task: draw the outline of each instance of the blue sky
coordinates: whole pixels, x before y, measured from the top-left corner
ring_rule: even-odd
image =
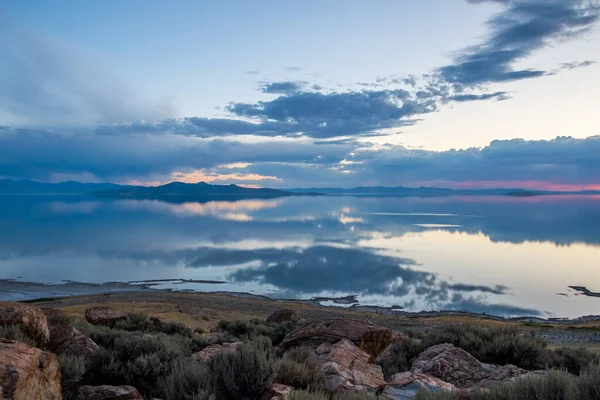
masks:
[[[511,186],[574,188],[600,186],[600,122],[596,111],[600,98],[600,34],[596,28],[600,12],[599,0],[487,0],[359,1],[172,1],[144,0],[89,2],[66,0],[60,2],[0,0],[0,177],[54,181],[67,179],[151,183],[181,180],[283,187],[380,185]]]

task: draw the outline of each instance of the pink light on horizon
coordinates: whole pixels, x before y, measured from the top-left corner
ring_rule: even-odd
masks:
[[[445,181],[434,181],[422,182],[421,185],[426,186],[443,187],[457,189],[492,189],[496,188],[515,189],[543,190],[550,191],[583,191],[587,190],[594,191],[600,191],[600,184],[583,184],[557,183],[545,181],[540,181],[532,180],[528,181],[510,180],[500,180],[498,181],[465,181],[461,182]]]

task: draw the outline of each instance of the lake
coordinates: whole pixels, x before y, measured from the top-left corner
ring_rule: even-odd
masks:
[[[600,291],[600,196],[563,196],[514,197],[498,196],[415,198],[380,198],[328,196],[175,204],[156,201],[100,200],[85,196],[0,196],[0,299],[7,300],[114,290],[139,290],[136,286],[122,283],[132,281],[174,279],[194,280],[157,282],[151,287],[189,290],[245,292],[279,298],[341,297],[355,294],[362,305],[399,306],[409,311],[432,310],[467,310],[505,316],[534,315],[545,317],[573,317],[600,313],[600,298],[582,295],[568,286],[584,286],[595,292]],[[196,281],[224,281],[217,284]]]

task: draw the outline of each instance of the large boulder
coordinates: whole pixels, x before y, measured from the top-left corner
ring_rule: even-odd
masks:
[[[4,339],[0,339],[0,393],[2,399],[21,400],[62,400],[60,365],[53,354],[31,347],[24,343]]]
[[[137,390],[137,389],[131,386],[112,386],[105,385],[101,386],[84,386],[80,387],[77,400],[144,400]]]
[[[299,319],[297,315],[293,310],[287,309],[281,309],[274,312],[267,317],[266,322],[274,324],[279,324],[290,321],[295,321]]]
[[[127,318],[127,313],[113,309],[112,307],[106,306],[100,306],[96,307],[85,309],[85,317],[88,322],[93,325],[101,325],[106,326],[111,328],[115,326],[116,322]]]
[[[324,343],[317,347],[316,352],[319,362],[322,367],[326,389],[333,393],[339,398],[343,398],[343,394],[347,392],[367,392],[374,393],[386,384],[382,372],[381,367],[369,363],[370,355],[362,350],[353,343],[347,339],[343,339],[334,344]]]
[[[411,371],[432,376],[453,384],[460,388],[468,388],[478,384],[490,384],[496,382],[506,381],[529,372],[512,365],[499,366],[491,364],[482,363],[470,354],[462,349],[458,348],[451,344],[440,344],[429,348],[419,355],[413,362]]]
[[[393,375],[389,378],[385,387],[380,397],[381,400],[409,400],[414,398],[419,391],[439,392],[446,391],[455,391],[458,389],[453,385],[433,377],[427,375],[409,372],[406,372]]]
[[[291,347],[301,345],[308,345],[317,346],[323,343],[328,343],[332,344],[342,339],[346,339],[352,342],[362,350],[369,354],[369,362],[373,362],[395,339],[397,335],[393,330],[385,327],[366,323],[360,320],[348,319],[337,319],[337,320],[321,323],[321,322],[308,325],[297,329],[291,332],[285,337],[280,346],[284,350]]]
[[[91,357],[100,347],[91,339],[70,325],[65,313],[60,310],[48,308],[42,308],[43,311],[47,318],[50,335],[50,339],[46,348],[55,353],[66,353],[79,356]]]
[[[19,326],[22,332],[29,338],[42,345],[48,343],[50,334],[47,323],[47,318],[41,309],[26,304],[7,302],[0,302],[0,324],[7,325],[14,325]]]
[[[272,383],[261,399],[263,400],[288,400],[292,391],[295,389],[291,386],[286,385],[277,383]]]
[[[235,342],[231,343],[215,344],[208,346],[202,350],[193,354],[192,354],[191,358],[196,361],[203,362],[207,361],[219,353],[225,352],[230,353],[234,352],[241,343],[242,342]]]

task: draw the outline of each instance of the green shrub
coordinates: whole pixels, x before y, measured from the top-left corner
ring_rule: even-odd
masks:
[[[101,384],[120,385],[127,384],[136,387],[141,393],[150,397],[159,395],[156,383],[161,377],[166,376],[175,362],[191,355],[194,346],[191,338],[178,335],[168,335],[161,333],[153,335],[143,334],[139,332],[131,332],[106,329],[95,329],[91,335],[92,339],[101,346],[93,358],[86,376],[92,384],[101,385]]]
[[[556,349],[552,355],[552,360],[548,363],[550,367],[565,369],[571,373],[579,375],[588,365],[600,363],[600,355],[592,352],[582,347],[578,348],[568,348],[565,347]]]
[[[259,337],[249,342],[244,343],[237,348],[235,352],[229,353],[223,352],[216,355],[209,360],[211,383],[210,381],[211,392],[216,395],[217,399],[258,399],[266,390],[272,382],[273,376],[273,366],[274,358],[272,345],[270,339],[263,337]]]
[[[292,322],[287,322],[277,325],[269,325],[264,321],[255,319],[247,321],[246,320],[224,321],[220,321],[218,325],[224,331],[236,337],[244,339],[250,339],[263,336],[269,337],[274,345],[278,345],[288,333],[295,329],[296,325]]]
[[[150,333],[164,333],[170,335],[176,334],[189,337],[194,332],[181,323],[167,322],[163,322],[157,319],[153,319],[143,313],[134,313],[128,315],[126,319],[117,321],[115,325],[115,329],[129,331],[136,331]]]
[[[351,393],[344,394],[344,400],[373,400],[378,399],[376,395],[364,392],[349,392]]]
[[[61,380],[63,399],[68,400],[75,399],[77,396],[77,390],[79,382],[82,380],[86,371],[85,360],[84,356],[76,356],[63,353],[56,356],[60,365],[61,375]]]
[[[393,344],[391,350],[391,355],[380,362],[386,376],[399,372],[408,371],[414,359],[424,350],[434,345],[445,343],[450,343],[468,352],[482,362],[497,364],[501,365],[512,364],[528,370],[551,369],[565,369],[570,372],[576,374],[592,362],[600,362],[600,356],[583,348],[574,349],[568,348],[562,348],[555,351],[548,349],[546,342],[538,339],[531,335],[524,335],[515,327],[507,327],[497,328],[472,325],[452,325],[425,334],[420,340],[405,338]]]
[[[298,347],[292,349],[285,354],[283,358],[276,361],[275,366],[275,376],[274,380],[279,383],[285,384],[293,387],[297,389],[311,389],[316,390],[324,387],[324,376],[316,355],[312,349],[308,347]]]
[[[584,399],[582,400],[591,399],[600,399],[600,364],[596,363],[593,363],[583,370],[577,381],[577,385],[572,385],[568,393],[568,400]]]
[[[402,330],[402,333],[409,337],[409,338],[416,339],[423,339],[426,335],[426,333],[420,330],[413,328],[406,328]]]
[[[487,392],[475,390],[468,394],[419,392],[415,399],[420,400],[543,400],[595,400],[600,398],[600,367],[596,363],[583,371],[580,377],[558,370],[551,370],[547,376],[539,376],[520,379],[513,383],[506,383],[493,387]]]
[[[39,347],[39,343],[32,339],[27,336],[21,329],[18,325],[0,325],[0,337],[6,339],[13,340],[25,343],[33,347]]]
[[[315,391],[299,390],[295,390],[290,393],[289,400],[330,400],[330,395],[323,391]]]
[[[403,338],[393,343],[390,349],[390,354],[379,362],[385,376],[389,376],[401,372],[409,371],[414,359],[428,347],[422,342],[407,338]]]
[[[210,375],[209,368],[203,364],[195,362],[191,363],[184,360],[178,360],[173,366],[170,372],[165,376],[160,379],[158,384],[161,395],[164,400],[214,400],[217,398],[209,393]]]
[[[519,367],[532,370],[544,368],[549,360],[546,342],[533,338],[535,337],[521,335],[518,329],[514,327],[493,328],[474,325],[451,325],[441,330],[437,330],[429,333],[422,340],[426,348],[437,344],[450,343],[468,352],[481,361],[500,365],[513,364]]]

